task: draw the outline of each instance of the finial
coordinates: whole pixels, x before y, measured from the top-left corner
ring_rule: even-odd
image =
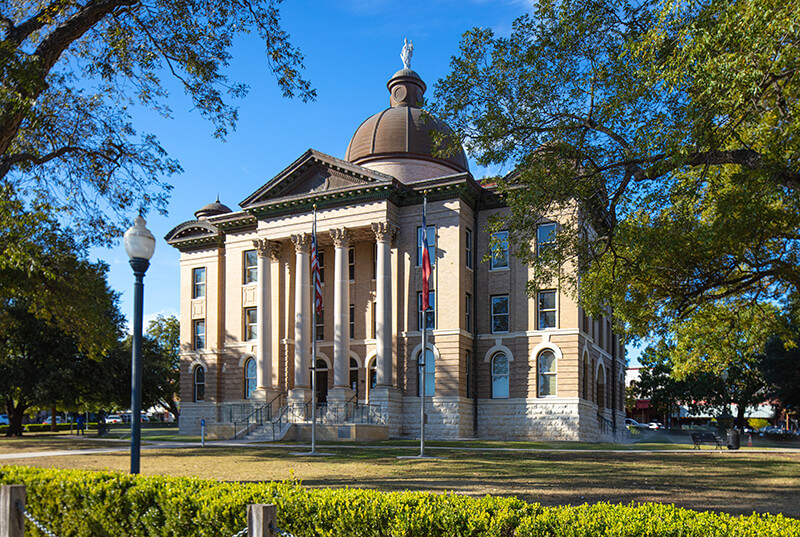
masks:
[[[220,203],[219,194],[220,193],[217,193],[216,198],[216,203]]]
[[[413,52],[414,47],[412,42],[406,38],[404,41],[404,45],[400,56],[403,63],[405,69],[411,69],[410,65],[411,59]]]

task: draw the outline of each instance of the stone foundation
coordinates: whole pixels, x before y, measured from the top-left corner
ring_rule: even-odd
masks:
[[[542,440],[598,442],[598,431],[597,408],[595,404],[576,398],[554,398],[550,399],[500,399],[478,400],[478,437],[491,439],[537,441]]]
[[[474,404],[472,399],[457,397],[443,397],[435,396],[426,399],[426,438],[435,439],[455,439],[470,438],[474,436],[473,426]],[[403,401],[402,424],[402,437],[419,437],[420,427],[420,418],[419,397],[404,397]]]

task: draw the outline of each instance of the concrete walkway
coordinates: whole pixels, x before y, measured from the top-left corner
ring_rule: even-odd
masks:
[[[753,453],[800,453],[800,448],[745,448],[737,451],[711,448],[697,450],[689,449],[596,449],[540,448],[445,446],[426,446],[426,450],[437,451],[515,452],[522,453],[559,452],[624,454],[641,453],[716,453],[720,454]],[[0,454],[0,461],[31,458],[70,456],[129,452],[130,440],[120,439],[89,438],[81,436],[65,436],[65,438],[82,439],[106,443],[119,443],[120,447],[108,447],[84,449],[40,451]],[[310,444],[283,443],[275,444],[244,440],[210,440],[205,442],[205,447],[260,447],[266,449],[292,449],[297,450],[310,449]],[[411,451],[418,451],[418,446],[408,445],[385,445],[375,446],[342,443],[338,444],[317,444],[320,449],[353,449],[390,450],[405,449]],[[202,448],[201,442],[174,442],[143,440],[142,450]]]

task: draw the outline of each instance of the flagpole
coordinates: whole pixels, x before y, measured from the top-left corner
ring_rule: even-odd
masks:
[[[427,341],[427,308],[422,305],[422,349],[420,355],[421,368],[420,381],[420,457],[425,457],[425,411],[426,375]],[[422,243],[423,253],[423,261],[427,252],[427,225],[426,221],[427,201],[427,190],[424,191],[423,206],[423,225],[422,229],[423,239]]]
[[[312,297],[312,355],[311,359],[312,391],[311,428],[311,454],[316,454],[316,386],[317,382],[316,375],[316,317],[317,313],[316,302],[316,291],[315,288]],[[313,204],[312,244],[315,251],[312,252],[312,256],[318,256],[316,240],[316,204]],[[316,282],[312,282],[312,287],[316,286]]]

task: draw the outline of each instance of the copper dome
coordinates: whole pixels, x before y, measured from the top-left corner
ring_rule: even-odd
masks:
[[[466,157],[461,147],[451,154],[440,156],[434,156],[436,145],[430,133],[437,132],[445,135],[440,147],[446,148],[446,141],[454,136],[452,130],[442,121],[425,113],[419,108],[426,86],[417,73],[410,69],[402,69],[396,73],[387,84],[390,94],[391,107],[370,117],[359,126],[351,140],[346,153],[345,160],[368,167],[372,164],[400,159],[426,160],[440,169],[438,174],[468,172],[468,165]],[[402,181],[404,177],[397,177]]]

